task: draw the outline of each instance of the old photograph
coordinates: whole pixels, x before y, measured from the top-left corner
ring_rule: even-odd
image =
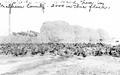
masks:
[[[119,6],[120,0],[0,0],[0,75],[120,75],[120,24],[119,20],[120,16],[120,11]]]

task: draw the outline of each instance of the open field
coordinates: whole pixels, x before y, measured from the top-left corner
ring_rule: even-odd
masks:
[[[0,75],[120,75],[120,59],[118,58],[107,56],[100,56],[94,57],[92,56],[84,58],[77,57],[67,58],[56,56],[52,57],[54,56],[37,56],[37,55],[33,57],[10,57],[0,56]]]

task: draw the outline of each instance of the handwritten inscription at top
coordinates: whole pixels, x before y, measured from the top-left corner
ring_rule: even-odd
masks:
[[[80,8],[89,9],[89,11],[90,13],[92,9],[110,9],[110,7],[106,6],[104,2],[100,2],[99,0],[97,2],[93,2],[88,0],[82,0],[78,1],[66,1],[56,2],[50,6],[53,7],[59,7],[72,8]]]
[[[71,8],[79,8],[88,9],[90,13],[92,10],[93,9],[110,9],[110,7],[109,6],[105,6],[107,5],[103,2],[102,2],[99,0],[96,2],[91,1],[87,0],[81,0],[71,1],[67,0],[69,1],[64,0],[60,1],[55,1],[48,6],[47,3],[48,2],[32,2],[26,1],[22,2],[24,1],[11,2],[7,3],[8,4],[0,2],[0,8],[42,8],[43,10],[43,12],[46,7],[50,7],[53,8],[54,6],[54,8],[58,7]]]

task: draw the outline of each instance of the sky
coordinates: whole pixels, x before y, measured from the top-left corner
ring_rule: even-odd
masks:
[[[119,20],[120,16],[120,8],[119,10],[120,4],[120,0],[98,0],[102,2],[103,2],[107,5],[110,6],[110,9],[102,10],[104,9],[92,9],[91,13],[90,11],[89,13],[88,9],[72,8],[52,8],[48,7],[46,8],[44,13],[43,14],[42,9],[38,8],[13,8],[11,12],[11,30],[12,32],[16,32],[32,30],[39,32],[40,32],[40,27],[41,27],[43,22],[48,21],[62,20],[67,22],[71,25],[79,25],[83,27],[86,27],[96,29],[101,28],[108,32],[111,37],[115,37],[119,38],[120,36],[120,28],[119,30],[120,24]],[[8,35],[9,19],[9,9],[7,8],[0,8],[0,36],[4,36]],[[49,5],[52,0],[45,0],[48,4]],[[92,1],[99,1],[97,0],[89,0]]]

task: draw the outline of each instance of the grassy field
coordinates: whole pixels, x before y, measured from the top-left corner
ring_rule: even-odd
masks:
[[[84,58],[77,57],[67,58],[56,56],[56,57],[45,55],[47,56],[37,56],[37,55],[33,57],[14,57],[0,56],[0,75],[120,75],[120,64],[119,60],[120,60],[119,58],[109,57],[111,56],[106,56],[92,57],[92,56]]]

